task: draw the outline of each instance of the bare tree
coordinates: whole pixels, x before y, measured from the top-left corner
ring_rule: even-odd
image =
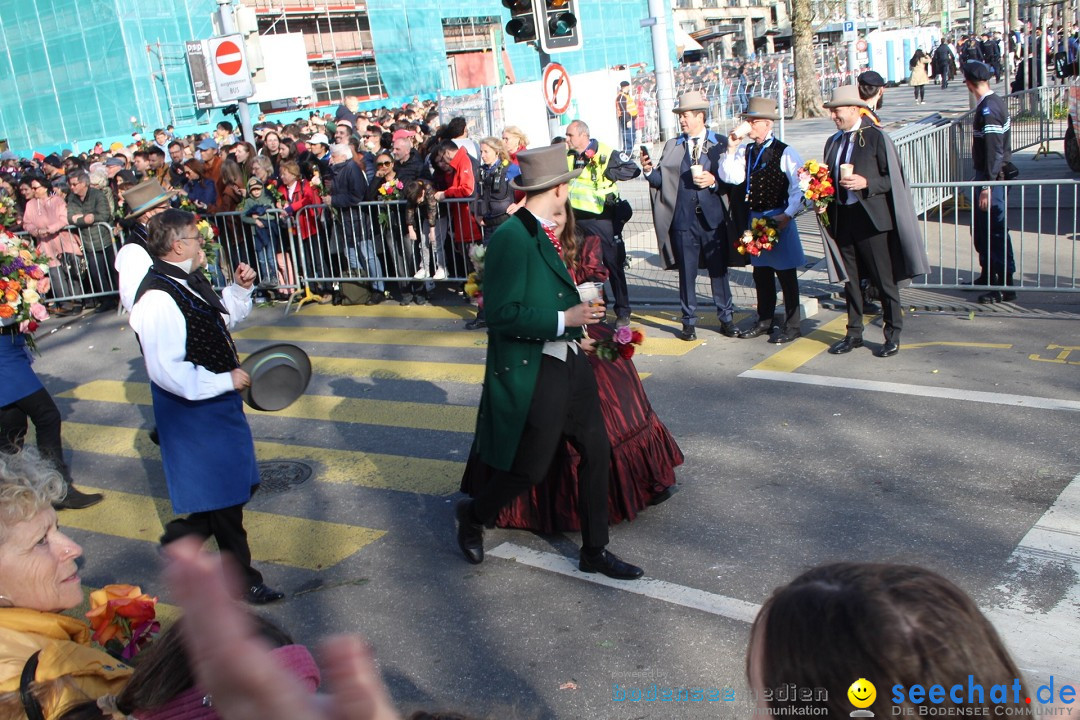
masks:
[[[792,0],[792,45],[794,61],[794,118],[825,117],[825,113],[814,57],[812,14],[810,0]]]

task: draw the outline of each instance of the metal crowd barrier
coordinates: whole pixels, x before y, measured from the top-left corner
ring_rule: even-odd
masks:
[[[932,271],[918,286],[926,288],[960,289],[978,275],[981,269],[975,243],[990,244],[990,253],[1005,253],[1003,240],[976,235],[976,226],[990,227],[993,209],[978,210],[978,191],[989,186],[1004,196],[1003,226],[1007,231],[1015,264],[1015,290],[1036,290],[1062,292],[1080,292],[1080,255],[1076,240],[1080,235],[1080,220],[1077,215],[1080,197],[1080,180],[1016,180],[993,182],[955,182],[946,184],[914,183],[912,189],[916,205],[924,208],[920,221]],[[955,202],[934,200],[941,197],[967,198],[967,208]]]
[[[55,266],[50,263],[50,291],[45,297],[45,302],[80,302],[102,299],[117,295],[116,273],[113,266],[119,245],[112,224],[107,222],[98,222],[88,227],[66,226],[58,233],[57,240],[50,244],[57,249],[61,243],[71,246],[71,238],[79,245],[79,253],[59,253],[54,256],[50,255],[50,260],[60,262]],[[31,237],[25,230],[15,234],[24,237]],[[38,238],[30,238],[35,246],[40,248]],[[61,242],[60,235],[67,236]]]

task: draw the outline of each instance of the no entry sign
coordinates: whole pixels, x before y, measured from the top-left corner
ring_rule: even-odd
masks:
[[[235,100],[247,98],[254,94],[254,86],[244,52],[244,43],[241,35],[234,34],[211,38],[205,41],[206,45],[205,56],[210,67],[210,78],[212,82],[214,98],[218,104],[226,104]]]
[[[215,62],[219,71],[224,74],[230,76],[236,75],[244,66],[244,57],[238,45],[229,39],[219,44],[215,52]]]

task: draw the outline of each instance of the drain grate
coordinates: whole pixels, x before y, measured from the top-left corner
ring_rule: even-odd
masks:
[[[309,465],[295,461],[262,461],[257,463],[260,477],[260,483],[259,492],[272,493],[283,493],[303,484],[311,477],[313,471]]]

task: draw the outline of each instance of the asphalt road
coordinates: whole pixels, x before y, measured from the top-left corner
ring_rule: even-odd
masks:
[[[843,332],[843,314],[826,310],[803,323],[804,339],[783,348],[756,340],[730,340],[705,327],[694,344],[674,341],[677,319],[670,308],[637,308],[652,342],[635,358],[651,402],[687,454],[676,496],[612,531],[611,550],[644,567],[652,583],[599,583],[573,569],[578,538],[496,530],[487,535],[488,560],[468,566],[455,545],[452,510],[457,480],[469,447],[485,349],[485,334],[462,329],[471,309],[448,299],[443,307],[309,308],[285,318],[278,309],[258,309],[236,335],[242,353],[279,338],[300,343],[315,359],[316,374],[307,397],[284,413],[250,416],[261,459],[298,460],[313,468],[312,478],[284,492],[257,494],[247,514],[257,564],[288,599],[263,611],[306,644],[336,632],[360,632],[372,642],[395,699],[406,708],[447,708],[490,717],[549,718],[743,717],[748,713],[744,663],[749,617],[772,590],[815,564],[844,560],[916,563],[938,570],[967,590],[995,618],[1031,680],[1079,681],[1080,538],[1080,432],[1080,341],[1075,316],[908,314],[899,356],[879,360],[868,348],[837,358],[822,351]],[[61,406],[74,474],[80,484],[105,490],[108,500],[96,509],[62,512],[60,522],[85,549],[84,583],[136,582],[168,603],[155,541],[168,511],[160,460],[145,434],[151,423],[144,372],[133,335],[119,317],[94,315],[42,336],[36,369]],[[715,688],[729,701],[670,705],[614,699],[654,683],[659,686]],[[869,347],[880,342],[879,326],[865,331]],[[1053,547],[1040,549],[1039,533],[1050,533]]]

